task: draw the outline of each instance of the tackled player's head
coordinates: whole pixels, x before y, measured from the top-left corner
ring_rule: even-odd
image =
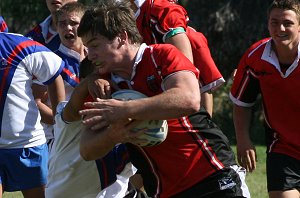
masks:
[[[112,40],[118,36],[122,32],[126,31],[129,39],[132,43],[136,43],[141,44],[142,38],[140,35],[136,26],[136,22],[134,17],[134,13],[131,7],[131,3],[126,0],[119,1],[113,0],[104,0],[87,10],[82,18],[82,19],[78,28],[78,35],[81,37],[87,36],[87,34],[95,35],[99,34],[105,37],[110,40]]]

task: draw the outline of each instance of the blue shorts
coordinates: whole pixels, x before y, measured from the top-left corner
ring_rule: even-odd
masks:
[[[39,187],[45,185],[47,181],[47,177],[48,171],[47,167],[48,161],[48,150],[47,143],[39,146],[29,148],[11,149],[0,149],[0,182],[4,190],[8,192],[19,191]]]

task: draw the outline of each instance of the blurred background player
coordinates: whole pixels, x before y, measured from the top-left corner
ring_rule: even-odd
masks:
[[[60,8],[54,13],[54,17],[57,19],[56,22],[57,31],[61,41],[59,48],[54,52],[62,58],[65,63],[65,67],[63,69],[61,74],[64,80],[65,89],[66,93],[66,100],[69,100],[70,96],[72,92],[79,82],[79,65],[81,61],[87,55],[86,49],[83,44],[80,37],[77,36],[77,28],[79,25],[81,18],[86,10],[86,6],[76,1],[71,2],[66,4]],[[51,150],[51,140],[53,137],[53,124],[54,124],[51,107],[49,105],[49,101],[47,95],[47,88],[37,81],[33,85],[34,95],[40,111],[42,115],[42,119],[43,125],[47,133],[48,144]]]
[[[47,7],[50,12],[50,16],[49,16],[42,22],[36,26],[25,35],[26,36],[31,38],[36,41],[37,41],[42,44],[49,48],[50,50],[54,51],[58,49],[60,44],[60,40],[56,27],[55,16],[54,16],[56,11],[65,4],[69,2],[75,2],[78,0],[46,0]]]
[[[300,96],[298,91],[300,88],[299,44],[300,38],[300,3],[298,0],[275,0],[271,4],[268,10],[268,28],[271,38],[266,38],[259,41],[254,44],[246,51],[239,64],[230,93],[230,97],[234,104],[233,114],[234,123],[236,131],[237,149],[237,158],[240,164],[250,172],[256,169],[256,151],[249,134],[252,122],[252,111],[258,95],[261,95],[263,105],[265,121],[267,149],[267,160],[266,164],[267,174],[267,185],[270,198],[299,198],[300,180],[300,137],[298,119],[300,116]]]
[[[169,131],[166,140],[157,146],[147,147],[140,147],[130,143],[126,144],[132,162],[142,175],[146,192],[151,197],[249,197],[249,192],[244,180],[245,170],[237,165],[234,159],[234,154],[229,145],[227,139],[220,129],[211,121],[209,117],[199,112],[200,106],[200,93],[198,79],[199,71],[175,46],[167,44],[157,44],[151,45],[141,44],[142,39],[136,27],[133,13],[129,1],[117,1],[113,0],[103,2],[96,7],[89,9],[82,18],[77,34],[82,37],[83,42],[88,48],[88,58],[93,62],[99,75],[110,73],[112,81],[116,84],[123,81],[130,85],[131,89],[138,91],[149,97],[137,100],[123,101],[111,99],[99,99],[95,102],[84,103],[88,108],[79,112],[83,115],[83,122],[88,128],[81,135],[93,134],[81,142],[81,153],[84,159],[93,160],[103,156],[113,148],[115,144],[122,142],[130,142],[130,133],[122,132],[116,130],[94,133],[99,130],[123,120],[130,118],[134,120],[154,120],[167,119]]]
[[[44,46],[21,35],[6,33],[0,33],[0,65],[1,69],[0,76],[0,85],[1,89],[0,104],[1,105],[0,112],[1,121],[0,134],[0,198],[4,191],[10,192],[17,191],[22,191],[24,198],[40,198],[44,197],[44,185],[46,184],[48,156],[48,150],[46,142],[45,134],[40,122],[40,115],[31,91],[31,85],[34,77],[48,86],[49,94],[54,113],[58,102],[64,100],[64,90],[63,81],[60,74],[65,63],[54,53]]]
[[[0,17],[0,32],[8,32],[8,27],[5,21],[1,15]]]
[[[199,81],[201,89],[201,104],[212,117],[213,110],[213,95],[210,93],[225,82],[213,60],[209,49],[207,40],[203,34],[195,30],[187,25],[189,19],[188,18],[186,10],[181,6],[169,0],[131,0],[132,5],[136,10],[136,18],[137,26],[141,35],[143,36],[143,40],[146,44],[165,43],[174,44],[185,56],[189,58],[200,71]]]

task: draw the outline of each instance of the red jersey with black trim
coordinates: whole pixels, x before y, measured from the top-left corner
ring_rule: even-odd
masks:
[[[231,150],[226,137],[211,120],[207,112],[204,110],[190,116],[183,117],[176,119],[168,120],[168,135],[165,141],[159,145],[151,147],[138,147],[132,144],[127,144],[133,164],[137,167],[143,178],[145,190],[150,197],[170,197],[191,187],[204,179],[218,170],[230,165],[235,164],[233,152]],[[150,97],[157,95],[163,92],[163,81],[172,75],[178,72],[193,72],[197,78],[199,73],[192,63],[175,47],[169,44],[162,45],[158,44],[147,46],[144,43],[140,48],[135,61],[137,65],[133,67],[133,73],[134,75],[129,83],[133,89],[142,93]]]
[[[200,75],[199,80],[201,84],[201,92],[213,91],[218,87],[225,82],[223,77],[217,67],[213,59],[212,59],[207,40],[203,34],[194,30],[194,29],[188,26],[187,25],[188,18],[186,10],[183,7],[168,0],[144,0],[146,1],[140,0],[141,1],[135,0],[142,4],[139,10],[136,14],[136,20],[137,26],[141,35],[143,36],[143,40],[147,45],[161,43],[165,43],[165,35],[174,29],[182,27],[184,29],[189,39],[191,44],[194,62],[194,65],[201,71]]]
[[[251,46],[242,58],[239,64],[237,72],[231,89],[230,96],[233,102],[237,105],[245,107],[249,107],[253,106],[258,95],[261,94],[264,109],[265,119],[269,129],[266,131],[272,133],[270,137],[271,137],[269,148],[269,152],[275,152],[285,154],[300,160],[300,137],[298,119],[300,116],[300,91],[300,69],[299,64],[300,50],[298,44],[298,56],[285,72],[282,71],[276,54],[272,47],[272,39],[268,38],[260,41]]]

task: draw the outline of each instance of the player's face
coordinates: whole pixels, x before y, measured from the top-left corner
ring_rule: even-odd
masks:
[[[291,10],[284,10],[276,8],[270,12],[270,15],[268,21],[268,28],[270,35],[273,39],[276,46],[279,47],[287,47],[291,49],[298,45],[299,40],[300,36],[299,38],[300,27],[298,18],[295,12]]]
[[[75,12],[70,12],[72,13],[65,13],[60,16],[57,20],[57,32],[58,32],[62,43],[67,47],[76,51],[76,49],[80,49],[83,44],[81,38],[77,36],[77,31],[82,15]]]
[[[53,13],[61,7],[67,3],[72,2],[77,2],[77,0],[46,0],[46,3],[48,8],[51,13]]]
[[[99,74],[103,74],[112,72],[116,74],[123,75],[121,74],[124,70],[123,61],[124,59],[123,52],[119,37],[117,37],[111,41],[109,40],[105,37],[99,34],[95,36],[89,34],[81,38],[84,44],[88,49],[88,59],[92,61],[92,62]]]

